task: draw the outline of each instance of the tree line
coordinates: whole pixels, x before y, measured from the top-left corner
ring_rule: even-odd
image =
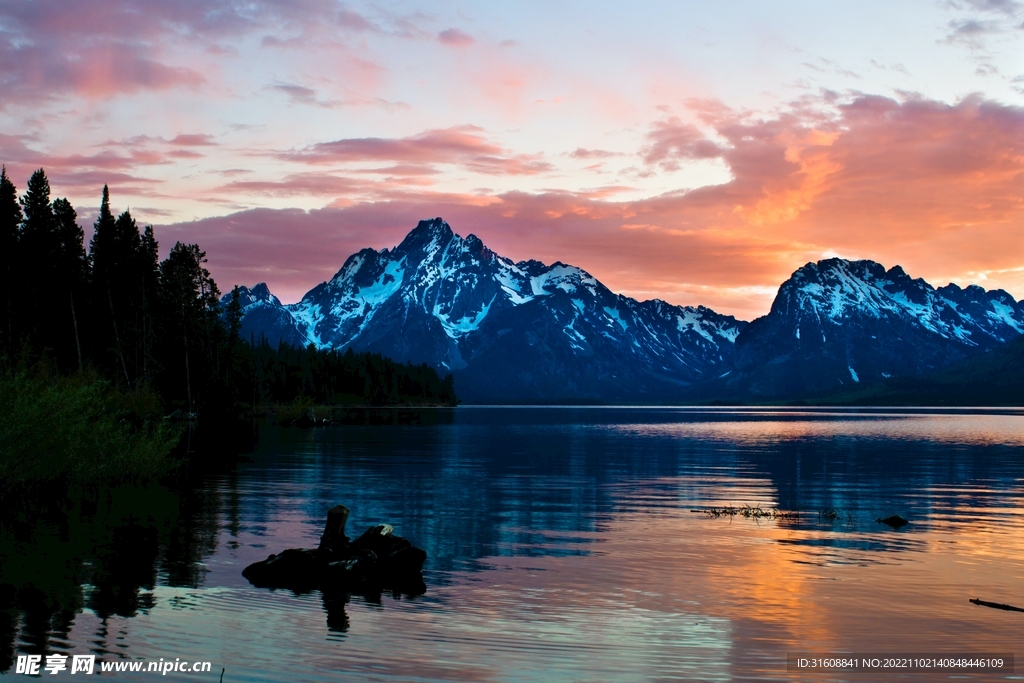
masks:
[[[33,173],[20,197],[4,166],[0,176],[0,353],[9,368],[43,361],[61,374],[96,372],[127,392],[151,392],[163,410],[210,415],[259,403],[292,401],[299,397],[328,402],[338,399],[380,405],[405,403],[456,404],[451,376],[442,379],[431,367],[396,363],[376,355],[269,346],[265,341],[239,338],[241,311],[236,287],[224,307],[219,289],[206,267],[206,254],[198,245],[176,242],[165,259],[159,260],[158,244],[152,226],[140,227],[127,209],[116,216],[111,209],[108,187],[104,186],[99,211],[88,247],[74,207],[66,198],[51,198],[51,188],[43,168]]]

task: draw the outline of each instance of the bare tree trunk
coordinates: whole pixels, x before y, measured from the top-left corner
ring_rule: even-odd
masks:
[[[13,320],[14,314],[12,306],[11,267],[9,262],[7,265],[7,306],[6,310],[7,314],[7,330],[8,352],[13,355]]]
[[[73,292],[69,292],[70,298],[72,318],[73,322],[78,360],[80,374],[83,371],[83,364],[77,320],[74,301]]]
[[[109,281],[107,285],[108,297],[108,301],[112,318],[113,326],[115,334],[115,340],[119,356],[129,389],[131,388],[131,382],[126,365],[116,322],[116,317],[112,301],[112,296],[110,290]]]
[[[142,335],[142,351],[143,377],[149,382],[148,367],[147,363],[149,352],[147,341],[148,337],[147,332],[147,324],[148,320],[147,311],[147,307],[148,301],[146,295],[146,286],[143,281],[143,312]]]
[[[189,406],[189,413],[193,413],[193,408],[190,381],[190,376],[188,352],[188,346],[187,327],[185,315],[185,306],[183,301],[182,303],[182,320],[185,351],[185,366],[186,372],[187,394]]]

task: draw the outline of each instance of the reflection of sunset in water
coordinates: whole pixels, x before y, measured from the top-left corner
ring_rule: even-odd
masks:
[[[97,644],[136,658],[188,653],[226,665],[226,680],[280,681],[283,662],[292,667],[287,680],[588,681],[685,680],[900,680],[899,676],[799,676],[786,673],[786,653],[1024,653],[1024,615],[971,605],[969,597],[1024,606],[1024,416],[1008,412],[989,414],[771,410],[563,410],[462,411],[453,425],[266,432],[252,462],[210,482],[196,511],[196,581],[184,585],[160,569],[149,607],[130,617],[80,612],[68,634],[53,638],[74,652]],[[383,520],[428,550],[426,595],[412,599],[383,596],[379,605],[359,596],[328,604],[318,592],[303,595],[252,588],[240,575],[240,568],[284,547],[316,545],[324,510],[341,500],[353,510],[350,534]],[[700,509],[755,506],[800,512],[798,517],[774,520],[702,514]],[[911,521],[898,532],[874,521],[897,512]],[[933,675],[910,674],[902,680],[943,680]],[[832,523],[818,515],[831,507],[839,511]]]
[[[624,435],[667,436],[682,438],[709,439],[748,444],[804,439],[819,439],[831,437],[872,438],[924,441],[948,444],[978,445],[997,444],[1016,446],[1024,445],[1024,433],[1021,416],[1016,414],[982,415],[943,414],[939,415],[915,415],[860,413],[854,419],[848,411],[839,413],[786,411],[775,413],[757,413],[758,420],[743,419],[722,421],[608,425],[608,430]],[[749,413],[739,413],[735,416],[741,418]]]

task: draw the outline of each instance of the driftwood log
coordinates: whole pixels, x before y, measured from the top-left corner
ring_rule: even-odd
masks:
[[[989,602],[975,598],[968,601],[973,604],[1001,610],[1011,611],[1024,612],[1024,608],[1017,607],[1006,604]]]
[[[425,551],[412,545],[407,539],[394,535],[392,525],[384,524],[371,527],[355,540],[350,542],[344,531],[350,510],[339,504],[329,510],[326,524],[317,549],[288,549],[246,567],[241,574],[255,586],[270,588],[286,588],[298,591],[317,589],[368,594],[390,590],[411,595],[422,594],[425,590],[421,569],[427,556]]]

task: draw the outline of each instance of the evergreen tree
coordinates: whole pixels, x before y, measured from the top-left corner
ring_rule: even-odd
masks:
[[[27,185],[26,193],[20,200],[23,218],[19,239],[20,253],[20,276],[17,282],[17,297],[24,306],[24,330],[34,342],[50,339],[49,330],[40,330],[40,324],[45,325],[45,306],[52,289],[48,276],[52,273],[54,260],[58,250],[51,204],[49,183],[44,171],[41,167],[31,175]]]
[[[237,285],[233,287],[230,300],[225,313],[226,321],[228,325],[229,339],[229,346],[234,347],[239,340],[239,335],[241,327],[242,311],[240,300],[240,290]]]
[[[135,221],[127,210],[115,219],[110,209],[109,190],[104,186],[99,216],[94,226],[94,234],[90,243],[90,256],[93,267],[93,309],[96,321],[96,334],[104,365],[114,365],[130,387],[134,385],[143,365],[141,310],[143,279],[143,243]],[[155,250],[155,240],[153,246],[146,248]]]
[[[53,200],[52,209],[58,252],[54,264],[55,294],[58,298],[65,297],[67,308],[62,305],[56,305],[55,317],[59,320],[63,317],[70,320],[70,327],[74,337],[74,346],[78,369],[82,371],[84,364],[82,350],[82,327],[79,321],[79,314],[85,310],[84,304],[87,294],[88,272],[88,261],[84,247],[84,232],[77,222],[77,213],[68,200],[65,198]],[[69,311],[69,316],[60,316],[61,309]]]
[[[205,253],[196,245],[177,242],[166,259],[160,265],[161,290],[167,328],[164,338],[169,347],[164,357],[170,375],[185,379],[177,382],[177,395],[184,389],[184,398],[190,413],[208,401],[205,389],[212,385],[211,380],[219,379],[218,364],[224,343],[224,330],[219,318],[219,290],[204,265],[207,261]]]
[[[158,246],[152,226],[147,226],[142,235],[137,260],[140,290],[142,365],[142,375],[149,384],[153,379],[155,368],[154,348],[159,310],[159,263]]]
[[[0,172],[0,326],[0,356],[4,353],[12,353],[17,339],[15,312],[16,300],[14,296],[18,266],[20,261],[18,245],[19,226],[22,220],[22,212],[17,197],[17,190],[7,175],[5,165]]]

